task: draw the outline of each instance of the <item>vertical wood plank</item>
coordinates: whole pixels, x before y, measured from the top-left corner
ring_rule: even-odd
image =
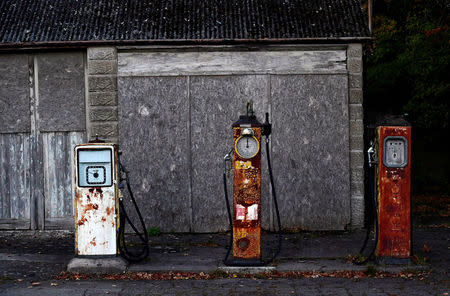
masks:
[[[4,226],[0,225],[0,228],[14,229],[14,225],[20,228],[28,227],[30,215],[30,205],[29,162],[30,162],[28,145],[29,143],[29,134],[17,133],[19,134],[0,134],[0,203],[1,207],[0,214],[0,219],[2,219]]]
[[[85,132],[46,132],[42,134],[42,141],[44,165],[44,174],[45,184],[44,188],[45,202],[45,221],[47,229],[65,229],[72,224],[71,220],[74,212],[73,207],[73,181],[74,177],[73,152],[74,146],[83,142],[85,138]]]
[[[18,137],[16,134],[12,134],[10,139],[12,140],[9,147],[10,153],[9,163],[10,165],[10,172],[9,170],[10,178],[9,186],[10,196],[10,217],[13,219],[17,219],[18,209],[17,210],[18,196],[18,176],[19,176],[17,168],[17,155],[20,149],[17,142]]]
[[[10,136],[8,135],[3,135],[3,139],[2,143],[3,145],[2,150],[4,151],[2,163],[2,169],[4,177],[4,186],[2,186],[4,189],[4,197],[1,199],[3,200],[2,205],[2,218],[11,218],[10,207],[10,169],[9,165],[10,157],[10,148],[9,150],[10,144]]]

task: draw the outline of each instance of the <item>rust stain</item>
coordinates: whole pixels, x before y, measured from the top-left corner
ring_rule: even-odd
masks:
[[[104,217],[102,217],[101,220],[102,222],[106,222],[106,218]]]
[[[96,241],[95,243],[96,238],[94,237],[90,242],[91,245],[96,246]]]
[[[81,218],[77,223],[77,225],[80,226],[84,225],[84,224],[87,220],[85,216],[83,214]]]
[[[111,209],[112,208],[108,207],[106,209],[106,214],[109,216],[111,213]]]
[[[410,208],[410,186],[411,152],[411,127],[393,127],[383,126],[378,128],[378,148],[380,157],[378,176],[379,191],[378,195],[379,211],[379,235],[377,247],[377,256],[406,258],[411,256],[411,231]],[[406,138],[408,142],[408,163],[406,167],[402,168],[390,168],[385,166],[382,160],[383,152],[383,141],[386,136],[402,136]]]

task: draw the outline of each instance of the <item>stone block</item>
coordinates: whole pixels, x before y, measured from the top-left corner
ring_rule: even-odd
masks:
[[[364,169],[362,168],[351,168],[351,175],[350,173],[351,178],[351,182],[354,183],[363,183],[364,181]]]
[[[363,118],[363,108],[362,104],[350,104],[349,107],[349,116],[350,120],[362,120]]]
[[[350,89],[349,92],[349,103],[352,104],[362,104],[363,102],[363,90],[360,88],[356,89]]]
[[[349,86],[351,89],[354,88],[358,88],[362,89],[363,84],[362,81],[362,74],[351,74],[350,72],[349,77]]]
[[[117,76],[113,75],[108,75],[102,76],[104,75],[98,76],[89,76],[88,79],[89,91],[94,92],[107,92],[116,91],[117,89]]]
[[[363,120],[350,120],[350,136],[363,136],[364,132]]]
[[[350,187],[351,189],[351,196],[360,195],[364,195],[364,183],[360,182],[356,182],[354,183],[352,182]]]
[[[118,123],[116,122],[109,122],[107,123],[96,123],[91,125],[91,138],[95,138],[97,134],[101,139],[106,138],[111,138],[118,137]]]
[[[351,151],[350,154],[350,167],[351,169],[358,168],[362,168],[364,165],[364,155],[363,151]]]
[[[364,196],[362,195],[354,195],[356,196],[352,196],[351,203],[351,226],[353,230],[356,229],[360,229],[364,227],[364,217],[365,203]]]
[[[351,58],[347,60],[347,70],[351,73],[361,73],[362,71],[362,60],[361,58],[357,59],[355,58]]]
[[[347,58],[349,59],[354,58],[358,59],[362,59],[362,44],[358,43],[353,43],[348,45],[347,54]]]
[[[364,140],[362,135],[358,136],[359,135],[355,136],[350,136],[350,150],[363,150],[364,148]]]
[[[91,106],[117,106],[118,97],[117,92],[113,91],[111,92],[90,92],[89,95],[89,102]]]
[[[88,63],[88,70],[89,74],[101,74],[106,75],[113,74],[117,74],[117,60],[89,60]]]
[[[89,60],[116,60],[117,58],[117,53],[116,48],[112,47],[89,47],[87,51]]]
[[[100,121],[117,121],[118,119],[118,112],[117,107],[92,107],[89,111],[89,118],[91,122]]]

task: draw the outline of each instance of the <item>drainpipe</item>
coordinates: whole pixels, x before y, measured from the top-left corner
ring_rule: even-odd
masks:
[[[368,0],[368,23],[369,31],[372,35],[372,13],[373,15],[372,6],[372,0]]]

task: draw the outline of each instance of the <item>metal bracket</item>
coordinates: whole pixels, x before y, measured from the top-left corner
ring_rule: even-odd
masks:
[[[372,141],[371,140],[369,149],[367,150],[368,162],[369,167],[371,167],[374,165],[378,164],[378,160],[374,141]]]

